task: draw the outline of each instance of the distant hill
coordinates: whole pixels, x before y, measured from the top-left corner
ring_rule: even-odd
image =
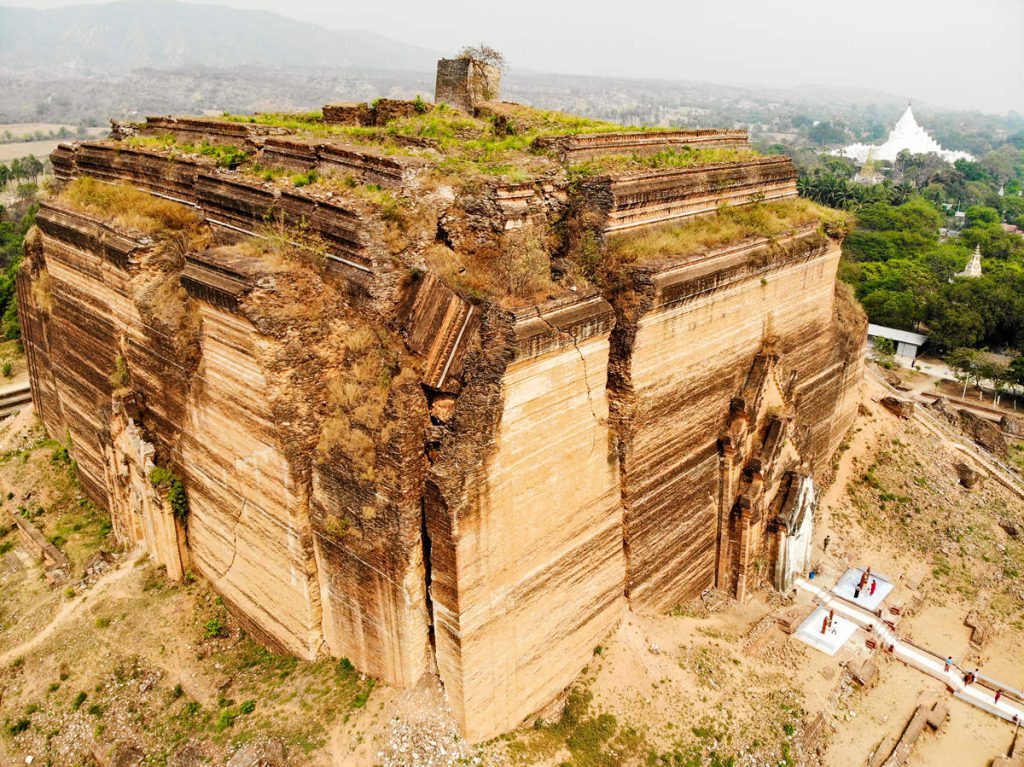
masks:
[[[54,75],[108,75],[143,67],[165,68],[206,66],[231,67],[246,65],[327,68],[345,68],[432,71],[439,53],[403,43],[372,32],[331,30],[269,12],[160,0],[124,0],[107,4],[74,6],[44,10],[0,7],[0,71]]]

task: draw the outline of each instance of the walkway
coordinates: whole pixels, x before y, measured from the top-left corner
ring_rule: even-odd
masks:
[[[879,616],[847,600],[828,589],[822,588],[803,578],[796,578],[796,585],[810,593],[818,604],[827,609],[834,609],[836,614],[870,632],[890,654],[912,667],[943,682],[955,697],[1011,722],[1024,722],[1024,693],[979,675],[979,681],[971,685],[965,685],[962,680],[963,672],[954,666],[949,672],[944,672],[945,662],[943,657],[901,638],[881,620]],[[997,704],[994,700],[994,694],[997,689],[1003,690],[1003,696]]]

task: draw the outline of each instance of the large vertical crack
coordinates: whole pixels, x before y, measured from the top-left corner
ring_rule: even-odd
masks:
[[[549,328],[558,335],[567,336],[572,342],[573,346],[580,358],[583,370],[584,383],[587,390],[588,405],[594,419],[599,423],[601,420],[597,414],[594,406],[592,389],[589,382],[589,373],[586,361],[585,356],[579,346],[578,340],[575,334],[568,330],[564,330],[555,326],[544,317],[539,307],[535,305],[536,316]]]
[[[436,643],[433,604],[431,594],[432,575],[431,554],[431,540],[429,534],[426,517],[426,502],[422,494],[420,500],[421,520],[421,535],[422,557],[424,572],[424,594],[427,616],[429,649],[434,660],[434,665],[437,666],[436,655]]]

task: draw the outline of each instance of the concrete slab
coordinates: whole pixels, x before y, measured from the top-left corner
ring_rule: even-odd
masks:
[[[795,634],[798,639],[820,651],[830,656],[834,656],[853,635],[858,627],[856,623],[836,614],[831,627],[823,635],[821,631],[823,622],[828,613],[827,609],[819,607],[800,625]]]
[[[870,586],[862,590],[858,598],[854,598],[855,589],[864,571],[858,568],[849,568],[840,578],[838,582],[833,588],[834,593],[872,612],[876,611],[884,600],[893,589],[893,584],[882,576],[872,574],[871,579],[877,582],[874,595],[870,594]]]

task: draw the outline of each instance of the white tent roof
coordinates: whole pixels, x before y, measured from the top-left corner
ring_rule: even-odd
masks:
[[[868,336],[886,338],[894,341],[911,344],[920,347],[928,340],[928,336],[921,334],[887,327],[873,324],[868,324]]]

